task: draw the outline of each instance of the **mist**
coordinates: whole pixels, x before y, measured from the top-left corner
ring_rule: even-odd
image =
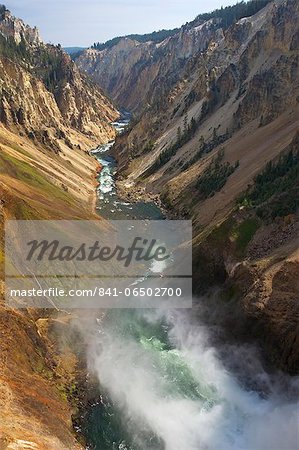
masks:
[[[296,450],[298,446],[298,403],[294,399],[299,387],[299,379],[283,376],[278,373],[270,376],[264,371],[256,353],[252,349],[245,346],[231,346],[232,359],[239,357],[249,362],[252,387],[256,385],[258,378],[266,388],[267,394],[244,388],[233,374],[228,371],[219,356],[218,350],[210,345],[209,332],[206,327],[195,322],[188,311],[175,311],[164,313],[160,311],[139,312],[130,318],[130,313],[118,313],[114,324],[112,319],[105,327],[100,326],[96,338],[90,340],[88,358],[89,369],[96,374],[102,388],[106,391],[122,413],[124,422],[134,437],[134,446],[128,448],[178,450]],[[150,335],[149,331],[161,323],[169,344],[163,344],[163,340]],[[150,434],[154,435],[158,441],[145,438]]]

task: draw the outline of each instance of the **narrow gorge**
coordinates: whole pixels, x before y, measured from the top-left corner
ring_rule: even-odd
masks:
[[[121,36],[68,55],[60,45],[45,44],[38,31],[12,15],[5,6],[0,6],[0,361],[0,450],[292,450],[298,449],[299,349],[298,341],[299,257],[298,237],[299,135],[299,6],[297,0],[252,0],[201,14],[179,28],[140,35]],[[130,309],[68,310],[57,307],[12,309],[5,300],[5,269],[11,262],[6,260],[4,231],[7,220],[95,220],[104,231],[111,220],[143,221],[145,231],[150,221],[193,220],[193,309]],[[134,287],[153,275],[164,278],[166,263],[131,281]]]

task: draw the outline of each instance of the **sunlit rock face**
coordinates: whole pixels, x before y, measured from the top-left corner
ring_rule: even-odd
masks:
[[[5,7],[0,7],[0,69],[1,83],[0,120],[5,126],[23,133],[33,140],[53,149],[58,152],[60,148],[59,141],[71,147],[81,141],[87,140],[102,143],[107,142],[115,136],[114,128],[109,124],[118,117],[118,112],[100,89],[90,82],[85,75],[82,75],[69,56],[60,47],[43,43],[36,28],[32,29],[21,20],[13,16]]]
[[[115,46],[100,51],[92,48],[83,52],[76,60],[77,66],[93,77],[106,92],[122,106],[133,111],[139,112],[149,105],[159,100],[160,96],[164,94],[167,89],[183,77],[184,71],[194,56],[198,56],[201,52],[205,50],[211,41],[218,43],[223,37],[223,32],[218,19],[212,19],[203,23],[195,21],[194,23],[183,26],[174,36],[170,36],[160,43],[150,41],[142,43],[126,37],[120,40]]]

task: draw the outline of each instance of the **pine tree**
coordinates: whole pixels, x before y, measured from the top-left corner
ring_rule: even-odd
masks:
[[[188,116],[186,113],[184,117],[183,128],[183,133],[186,134],[188,129]]]
[[[179,126],[177,130],[177,137],[176,142],[179,144],[181,142],[182,136],[181,127]]]

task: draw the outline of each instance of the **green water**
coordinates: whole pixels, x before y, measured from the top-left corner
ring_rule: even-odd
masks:
[[[122,310],[113,310],[108,312],[104,322],[101,327],[102,345],[109,345],[109,339],[119,339],[123,342],[134,342],[139,348],[136,352],[136,359],[130,360],[130,363],[143,366],[145,359],[149,362],[151,369],[159,380],[157,388],[160,397],[166,401],[180,399],[186,399],[197,403],[202,410],[206,410],[212,407],[217,401],[216,389],[212,385],[199,383],[194,377],[190,368],[176,348],[171,343],[169,337],[170,326],[162,319],[155,321],[149,321],[144,311]],[[90,449],[105,450],[117,449],[144,450],[163,450],[165,446],[163,441],[143,420],[125,413],[121,403],[113,401],[108,390],[103,387],[98,400],[89,410],[86,415],[84,433],[88,440]],[[106,333],[108,337],[108,342],[105,338]]]

